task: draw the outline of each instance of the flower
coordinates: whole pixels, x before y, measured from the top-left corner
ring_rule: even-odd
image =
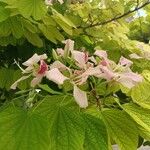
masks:
[[[47,65],[44,61],[44,59],[47,59],[47,55],[46,54],[40,55],[35,54],[25,62],[22,64],[28,68],[24,69],[26,70],[22,69],[22,73],[25,74],[29,74],[24,76],[23,76],[19,79],[13,84],[12,84],[10,88],[12,89],[16,89],[17,86],[19,82],[20,82],[28,78],[33,74],[33,76],[37,76],[31,81],[31,86],[33,87],[39,83],[39,81],[40,83],[42,79],[45,74],[45,73],[48,69]],[[40,62],[40,67],[38,64],[39,60]]]
[[[79,88],[79,85],[86,83],[90,75],[91,76],[95,76],[93,77],[104,79],[109,82],[113,81],[117,82],[130,89],[143,80],[142,76],[138,74],[133,72],[130,68],[133,63],[132,61],[122,56],[121,55],[120,59],[118,63],[116,63],[108,58],[107,52],[103,50],[96,50],[94,54],[94,56],[89,56],[87,52],[83,52],[75,50],[74,49],[74,41],[73,41],[69,39],[62,42],[66,44],[65,45],[64,49],[58,48],[55,52],[53,49],[53,54],[56,59],[56,61],[55,61],[49,65],[48,66],[45,60],[46,58],[47,60],[47,56],[46,54],[40,55],[35,54],[25,62],[22,64],[27,67],[25,68],[27,69],[23,69],[19,66],[21,69],[23,74],[26,74],[23,76],[14,83],[10,88],[15,89],[20,81],[24,80],[32,76],[34,77],[31,82],[31,86],[34,87],[42,81],[43,77],[45,77],[49,80],[52,81],[58,85],[62,85],[63,84],[65,80],[69,80],[70,82],[73,86],[73,95],[76,102],[81,108],[85,108],[89,105],[88,104],[87,92],[84,91]],[[75,62],[73,65],[68,63],[67,60],[71,60],[71,62]],[[101,59],[96,59],[95,56],[99,57]],[[64,75],[64,73],[67,73],[67,76]]]
[[[97,50],[95,51],[97,52],[93,53],[102,59],[98,65],[96,67],[88,69],[85,73],[83,73],[82,77],[86,78],[91,75],[96,77],[106,79],[108,81],[112,81],[112,80],[120,83],[124,86],[128,88],[131,88],[137,84],[137,83],[142,82],[143,79],[142,76],[139,75],[131,71],[130,67],[133,63],[133,62],[129,60],[122,56],[120,59],[118,64],[114,64],[116,63],[112,61],[107,58],[107,53],[105,51],[101,50]]]

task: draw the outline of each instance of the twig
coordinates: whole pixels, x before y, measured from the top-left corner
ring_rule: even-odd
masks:
[[[142,8],[150,4],[150,0],[148,0],[148,1],[140,6],[135,7],[135,9],[129,11],[119,16],[117,16],[111,19],[107,20],[103,22],[101,22],[87,26],[88,27],[82,27],[85,29],[93,27],[107,24],[113,21],[119,20],[120,19],[136,11],[137,11]],[[80,26],[79,28],[81,28]]]

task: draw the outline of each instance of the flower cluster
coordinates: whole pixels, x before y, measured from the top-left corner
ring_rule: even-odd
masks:
[[[32,76],[34,77],[32,81],[31,82],[31,86],[34,87],[41,82],[43,77],[45,77],[49,80],[50,80],[59,85],[63,84],[65,80],[69,80],[70,82],[73,86],[73,95],[75,99],[75,100],[81,108],[85,108],[88,106],[88,102],[87,93],[79,88],[79,85],[81,85],[87,82],[88,78],[91,76],[98,78],[104,79],[109,82],[113,81],[117,82],[130,89],[131,88],[137,84],[137,83],[142,82],[143,78],[138,74],[133,72],[130,68],[131,64],[132,66],[132,61],[131,61],[127,59],[122,56],[117,64],[113,61],[108,58],[107,53],[106,51],[102,50],[96,50],[93,56],[89,56],[87,52],[83,52],[75,50],[74,49],[74,41],[73,41],[69,39],[63,42],[65,45],[64,49],[58,48],[57,50],[53,50],[53,56],[55,60],[54,62],[49,65],[46,62],[47,56],[46,54],[40,55],[35,54],[29,59],[25,62],[22,64],[28,68],[24,69],[26,70],[22,69],[22,73],[25,74],[11,86],[12,89],[16,89],[17,85],[20,81],[24,80]],[[64,72],[69,72],[66,76]],[[64,60],[69,60],[70,64],[66,61]]]

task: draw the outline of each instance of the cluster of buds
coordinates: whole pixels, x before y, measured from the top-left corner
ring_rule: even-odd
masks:
[[[53,50],[53,56],[55,59],[55,61],[49,65],[44,61],[48,58],[46,54],[40,55],[35,54],[29,59],[25,62],[22,64],[28,68],[24,69],[26,70],[22,69],[22,73],[25,74],[11,86],[12,89],[16,89],[17,85],[20,81],[24,80],[31,76],[35,77],[33,78],[31,82],[31,86],[34,87],[39,84],[42,80],[43,77],[45,77],[49,80],[59,85],[63,84],[65,80],[69,80],[70,82],[73,86],[73,94],[74,98],[77,103],[81,108],[85,108],[88,106],[88,102],[87,93],[79,88],[79,86],[87,82],[88,78],[91,76],[98,78],[104,79],[109,82],[114,81],[112,82],[117,82],[130,89],[143,80],[142,76],[138,74],[133,72],[130,68],[131,64],[132,66],[132,61],[131,61],[127,59],[122,56],[117,64],[113,61],[109,59],[108,60],[107,52],[103,50],[96,50],[93,56],[89,56],[87,52],[83,52],[75,50],[74,49],[74,41],[73,41],[69,39],[63,42],[65,45],[64,49],[59,48],[55,50]],[[67,70],[68,74],[66,75],[64,74]]]

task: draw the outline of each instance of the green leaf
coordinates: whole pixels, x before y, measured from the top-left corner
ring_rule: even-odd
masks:
[[[140,136],[142,136],[145,140],[149,140],[150,142],[150,132],[147,132],[147,130],[141,126],[138,126],[138,128]]]
[[[147,81],[150,82],[150,71],[148,70],[144,70],[142,73],[142,74]]]
[[[50,26],[46,26],[42,24],[39,24],[39,27],[40,29],[46,37],[46,38],[54,43],[57,43],[57,40],[62,41],[64,40],[64,37],[63,36],[56,27]]]
[[[18,39],[22,37],[23,33],[23,30],[22,25],[20,21],[19,17],[15,16],[13,17],[11,17],[4,21],[5,22],[0,22],[0,36],[7,36],[11,34],[12,33],[14,37]]]
[[[137,124],[143,127],[146,131],[150,133],[150,118],[149,120],[150,116],[150,111],[149,109],[145,109],[138,106],[139,105],[131,104],[125,104],[127,105],[123,105],[124,110],[134,119],[132,120],[135,120]]]
[[[1,6],[0,7],[0,22],[4,21],[5,20],[9,17],[10,13],[8,10]]]
[[[85,123],[85,132],[84,149],[87,150],[93,150],[91,149],[98,150],[96,149],[104,150],[108,150],[108,138],[106,128],[102,120],[95,117],[91,115],[83,113],[85,114],[82,115]]]
[[[53,17],[52,15],[53,18],[59,25],[64,31],[70,35],[72,35],[72,28],[76,28],[74,24],[66,17],[59,13],[55,10],[53,8]]]
[[[56,44],[57,43],[56,39],[55,39],[53,34],[52,34],[51,30],[48,29],[45,25],[41,24],[39,24],[39,28],[47,39]]]
[[[150,109],[150,91],[149,93],[150,89],[150,83],[147,82],[143,82],[134,87],[133,88],[131,91],[131,96],[134,102],[143,107],[144,108]]]
[[[79,114],[78,106],[75,103],[72,96],[62,95],[58,96],[48,96],[41,101],[34,109],[35,112],[47,117],[49,121],[50,125],[49,127],[50,137],[50,150],[78,150],[83,149],[84,135],[84,126],[83,121]]]
[[[41,117],[38,115],[29,113],[10,106],[10,107],[7,108],[0,112],[0,122],[1,126],[0,127],[0,141],[1,141],[0,145],[0,149],[3,150],[47,150],[49,145],[48,125],[47,121],[42,117]]]
[[[73,21],[69,20],[66,16],[64,16],[58,12],[54,9],[52,9],[53,13],[53,17],[57,23],[58,20],[63,22],[67,25],[71,27],[77,28],[76,27],[72,22]]]
[[[43,46],[43,42],[41,38],[40,38],[38,34],[33,33],[26,30],[25,29],[24,35],[30,43],[38,47],[42,47]]]
[[[29,31],[33,33],[36,33],[37,31],[37,27],[30,22],[30,21],[26,19],[22,19],[21,22],[22,20],[22,25]]]
[[[22,25],[19,18],[17,17],[12,17],[9,19],[9,23],[11,26],[11,31],[12,33],[17,39],[22,38],[20,37],[24,34],[23,33]]]
[[[28,17],[33,16],[33,17],[35,20],[39,20],[46,14],[47,8],[46,10],[46,5],[45,5],[43,0],[29,0],[31,1],[27,0],[18,0],[16,6],[17,4],[17,7],[22,15],[26,18],[30,18]]]
[[[138,140],[138,134],[137,129],[134,123],[130,117],[123,111],[119,110],[112,110],[108,109],[110,110],[104,110],[102,113],[102,115],[110,136],[119,146],[121,150],[137,150]]]
[[[1,68],[0,71],[0,80],[1,78],[0,83],[0,88],[4,89],[2,88],[4,88],[8,90],[9,90],[11,85],[14,81],[13,78],[15,70],[14,70],[10,68],[9,69],[7,68]]]

